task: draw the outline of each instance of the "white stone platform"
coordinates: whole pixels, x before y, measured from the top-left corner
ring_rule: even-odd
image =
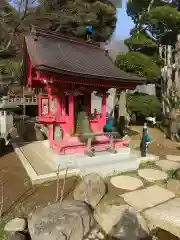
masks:
[[[83,176],[92,173],[97,173],[104,177],[111,176],[123,172],[130,171],[138,169],[139,165],[142,160],[138,151],[131,151],[130,148],[123,148],[119,150],[117,154],[113,154],[108,152],[97,152],[94,157],[89,157],[83,153],[79,154],[69,155],[60,155],[55,152],[51,149],[49,147],[48,141],[41,141],[43,142],[20,143],[14,143],[12,144],[22,163],[33,183],[40,183],[46,181],[53,180],[57,178],[57,172],[59,167],[60,173],[60,178],[63,178],[66,170],[68,167],[68,172],[67,177],[74,175],[79,175]],[[143,161],[148,160],[153,158],[153,154],[144,159],[143,157]]]

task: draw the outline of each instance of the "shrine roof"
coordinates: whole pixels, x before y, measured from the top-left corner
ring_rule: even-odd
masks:
[[[32,61],[33,67],[38,70],[46,71],[58,74],[63,74],[83,77],[91,79],[113,80],[122,81],[142,83],[145,81],[145,78],[137,77],[122,71],[114,65],[112,61],[102,48],[98,44],[94,44],[83,41],[62,36],[53,33],[37,30],[35,34],[31,34],[25,37],[25,42],[27,49],[29,55]]]

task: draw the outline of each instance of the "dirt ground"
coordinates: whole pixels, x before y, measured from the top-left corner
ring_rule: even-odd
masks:
[[[55,202],[56,196],[57,183],[54,181],[44,184],[32,186],[30,180],[25,171],[22,165],[15,152],[13,152],[11,148],[7,148],[4,156],[0,157],[0,201],[1,203],[2,191],[4,196],[3,197],[4,201],[2,211],[2,217],[0,221],[0,240],[8,239],[3,231],[4,223],[9,219],[13,218],[14,216],[19,217],[25,216],[37,208],[42,207]],[[79,180],[76,176],[75,178],[70,178],[66,181],[64,193],[64,199],[72,199],[72,192]],[[63,185],[63,181],[60,181],[60,190]]]
[[[159,159],[164,159],[166,155],[170,154],[173,155],[180,155],[180,143],[178,143],[174,142],[169,139],[166,138],[163,132],[158,129],[154,128],[148,128],[148,132],[150,136],[151,140],[151,142],[148,147],[148,152],[159,156],[161,158]],[[141,126],[131,126],[130,129],[131,129],[135,132],[140,134],[135,134],[131,136],[132,142],[133,144],[133,142],[137,144],[137,146],[139,146],[142,132],[143,127]]]
[[[30,180],[25,171],[21,163],[16,154],[12,150],[10,147],[6,149],[6,153],[0,159],[0,203],[3,191],[3,199],[4,199],[2,211],[2,217],[0,220],[0,240],[6,240],[7,237],[3,230],[4,225],[7,221],[15,216],[18,217],[25,216],[37,208],[42,207],[55,202],[56,194],[56,181],[51,182],[35,186],[32,186]],[[169,140],[164,138],[164,134],[156,129],[149,129],[149,133],[151,137],[152,141],[149,147],[149,152],[159,155],[162,160],[166,154],[175,154],[180,155],[180,150],[178,149],[178,145]],[[79,180],[77,177],[66,180],[64,195],[64,199],[72,199],[72,193]],[[140,142],[140,134],[137,134],[142,132],[142,127],[136,126],[132,126],[132,130],[137,132],[137,133],[131,136],[132,141]],[[168,234],[161,230],[161,240],[178,240],[173,236]],[[109,201],[115,203],[117,199],[115,196],[119,194],[114,192],[111,196],[111,199],[104,199],[105,201]],[[64,181],[60,181],[60,189],[62,186]]]

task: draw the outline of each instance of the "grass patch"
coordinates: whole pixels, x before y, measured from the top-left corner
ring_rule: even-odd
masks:
[[[161,168],[156,165],[154,161],[142,161],[139,166],[139,169],[144,169],[148,168],[152,169],[161,170]]]
[[[128,172],[123,172],[118,175],[121,176],[123,175],[124,176],[139,177],[137,171],[126,171]]]
[[[123,198],[114,194],[108,193],[101,199],[100,204],[105,205],[103,204],[112,205],[118,205],[118,206],[122,204],[126,204],[126,203]]]

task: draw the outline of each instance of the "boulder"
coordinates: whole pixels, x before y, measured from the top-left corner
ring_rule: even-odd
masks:
[[[23,231],[27,228],[27,224],[25,219],[21,218],[15,218],[11,220],[5,225],[4,230],[4,231],[8,232],[12,232]]]
[[[106,193],[106,185],[102,178],[97,174],[93,173],[85,176],[77,187],[75,188],[74,193],[74,199],[84,201],[91,205],[93,208],[97,206],[100,201]]]
[[[149,238],[150,233],[147,222],[146,221],[138,212],[131,207],[127,205],[115,206],[117,205],[99,205],[95,210],[94,216],[96,220],[104,232],[111,237],[114,237],[115,239],[128,240],[132,240],[147,239],[148,236]]]
[[[18,232],[13,233],[8,239],[11,240],[30,240],[30,239],[27,235],[23,235],[25,234]]]
[[[180,168],[175,171],[174,172],[174,177],[178,180],[180,180]]]
[[[69,239],[70,240],[79,240],[83,239],[85,235],[89,232],[94,223],[92,212],[89,206],[85,203],[81,201],[64,201],[61,203],[54,204],[41,209],[37,210],[28,217],[28,226],[29,230],[32,240],[63,240]]]
[[[7,140],[8,140],[12,138],[13,139],[17,137],[18,137],[18,133],[17,128],[13,127],[9,129],[7,136]]]
[[[173,192],[174,193],[179,195],[180,193],[180,181],[179,180],[171,179],[170,179],[167,184],[167,189]]]
[[[25,141],[42,141],[46,139],[46,138],[42,132],[41,131],[39,127],[38,127],[33,123],[24,123],[21,121],[18,125],[17,127],[19,136]]]

